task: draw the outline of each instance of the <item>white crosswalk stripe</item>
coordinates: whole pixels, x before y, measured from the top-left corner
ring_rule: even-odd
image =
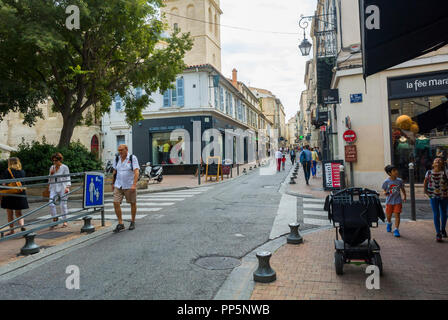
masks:
[[[143,194],[137,196],[137,210],[136,219],[141,219],[149,215],[145,213],[157,212],[165,208],[210,190],[214,187],[201,187],[199,188],[166,192],[159,192]],[[104,213],[105,211],[105,219],[110,220],[117,220],[113,205],[113,198],[105,199]],[[121,205],[121,209],[123,213],[122,217],[125,221],[131,219],[131,215],[125,213],[130,213],[131,209],[130,204],[123,199],[123,203]],[[76,216],[76,214],[70,214],[70,213],[81,210],[83,208],[69,208],[69,213],[67,217],[71,218]],[[101,219],[101,214],[96,213],[88,216],[92,217],[92,219],[97,220]],[[42,220],[51,218],[50,214],[37,218],[38,220]],[[159,218],[163,216],[159,214]]]
[[[303,198],[303,220],[304,224],[307,224],[321,226],[327,226],[332,225],[328,218],[328,212],[323,209],[324,207],[325,199]]]

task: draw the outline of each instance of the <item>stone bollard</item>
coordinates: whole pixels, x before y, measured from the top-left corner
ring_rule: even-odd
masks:
[[[303,243],[303,239],[301,235],[299,234],[299,230],[300,224],[296,222],[297,223],[290,223],[289,226],[291,231],[287,238],[287,243],[290,244],[298,244]]]
[[[295,180],[294,182],[294,177],[291,177],[290,180],[289,184],[296,184]]]
[[[37,253],[40,251],[40,247],[34,242],[34,239],[36,235],[36,233],[29,233],[24,236],[26,240],[25,246],[21,248],[20,253],[24,255],[28,255]]]
[[[84,217],[83,218],[84,222],[84,226],[81,229],[81,233],[85,232],[89,234],[95,231],[95,227],[92,225],[91,224],[91,220],[92,218],[88,216]]]
[[[259,252],[255,255],[258,259],[259,265],[257,270],[253,273],[254,279],[254,281],[263,283],[267,283],[272,282],[276,280],[276,274],[274,270],[270,267],[269,261],[272,255],[271,252],[265,251],[261,252]]]

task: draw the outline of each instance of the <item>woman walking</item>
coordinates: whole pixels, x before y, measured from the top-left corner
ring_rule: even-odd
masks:
[[[8,222],[14,221],[14,211],[17,219],[22,216],[22,209],[28,209],[29,207],[26,196],[26,192],[24,189],[22,192],[18,193],[13,196],[3,196],[1,202],[1,208],[6,209],[8,217]],[[3,172],[0,179],[17,179],[26,177],[20,161],[18,157],[12,157],[8,159],[8,169]],[[21,231],[26,231],[26,228],[24,226],[24,220],[23,218],[18,221]],[[6,235],[10,235],[14,234],[14,223],[10,224],[11,231]]]
[[[58,221],[57,214],[56,206],[53,201],[54,197],[57,196],[61,197],[60,205],[62,217],[62,219],[66,219],[66,216],[68,212],[67,201],[67,197],[64,197],[64,194],[70,192],[69,187],[71,186],[71,182],[70,177],[66,177],[56,178],[57,176],[70,174],[68,166],[62,163],[63,157],[61,153],[56,153],[52,155],[51,160],[54,164],[50,167],[50,171],[49,175],[56,177],[49,179],[50,202],[50,210],[51,216],[56,217],[52,219],[54,222]],[[64,222],[62,227],[67,227],[67,222]],[[50,229],[54,229],[53,225]]]
[[[318,154],[315,147],[311,149],[312,157],[312,162],[311,166],[312,176],[314,178],[316,178],[316,175],[317,163],[319,160]]]
[[[448,179],[445,170],[444,161],[440,158],[435,158],[433,165],[433,169],[428,171],[425,176],[424,185],[424,192],[429,197],[434,216],[434,224],[436,231],[436,240],[441,243],[442,237],[446,238],[447,236],[446,230],[448,199]]]

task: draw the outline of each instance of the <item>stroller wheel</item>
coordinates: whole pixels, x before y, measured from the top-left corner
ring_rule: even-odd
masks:
[[[383,268],[381,256],[379,253],[374,253],[372,260],[372,263],[378,267],[380,272],[380,276],[384,275],[383,274]]]
[[[343,270],[344,262],[345,262],[344,255],[340,252],[336,251],[334,257],[335,266],[336,272],[337,275],[341,275],[343,274]]]

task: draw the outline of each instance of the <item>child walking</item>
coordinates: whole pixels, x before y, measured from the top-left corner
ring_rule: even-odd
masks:
[[[395,217],[395,229],[393,233],[395,237],[400,237],[399,229],[400,221],[400,215],[402,211],[402,202],[406,202],[406,192],[404,188],[404,184],[402,180],[398,177],[399,173],[397,168],[393,165],[389,165],[385,167],[385,171],[389,176],[384,182],[382,186],[386,196],[386,206],[387,228],[387,232],[392,232],[392,213]],[[401,192],[403,192],[403,200],[401,197]]]

